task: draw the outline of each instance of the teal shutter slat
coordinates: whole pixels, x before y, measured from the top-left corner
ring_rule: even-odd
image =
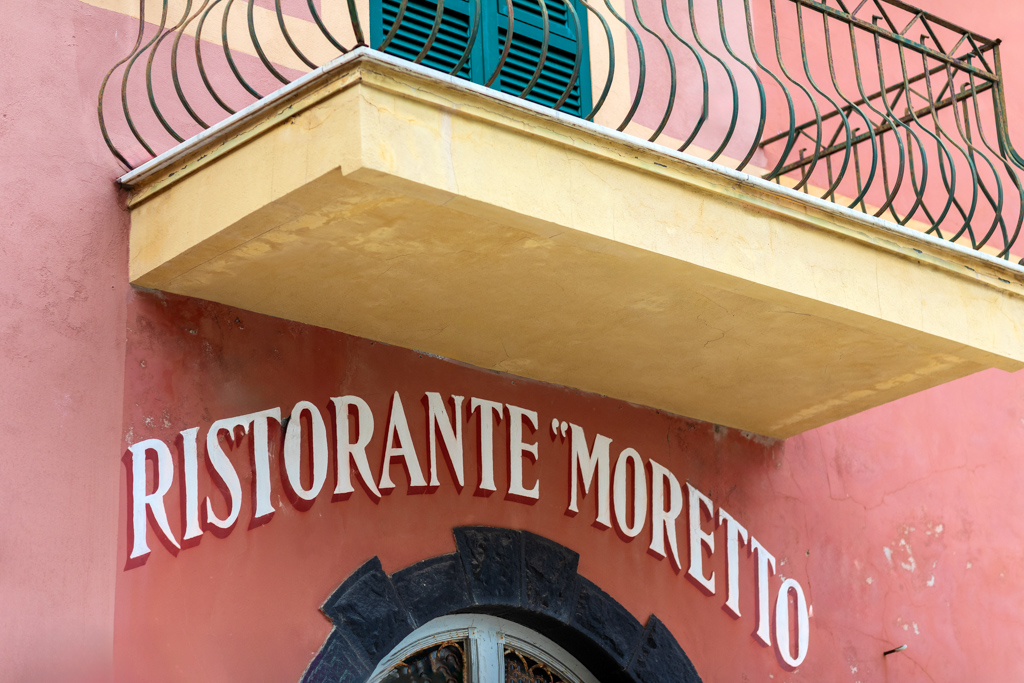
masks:
[[[576,2],[572,3],[580,23],[581,36],[576,36],[576,26],[563,0],[545,0],[548,17],[548,51],[541,75],[534,87],[526,96],[527,100],[553,107],[562,96],[571,78],[578,50],[583,46],[583,56],[578,77],[560,111],[580,116],[590,110],[590,79],[586,8]],[[518,96],[531,80],[539,62],[543,38],[543,21],[537,0],[513,0],[514,17],[512,45],[508,60],[495,87],[505,92]],[[506,0],[492,0],[498,6],[498,53],[504,48],[509,26]]]
[[[549,0],[544,4],[548,14],[549,28],[554,34],[572,38],[572,32],[573,23],[565,3],[560,0]],[[543,20],[539,4],[534,0],[513,0],[514,18],[517,23],[521,21],[539,28],[543,28]],[[507,3],[503,0],[497,0],[498,14],[507,18],[508,12]],[[575,3],[574,8],[578,13],[585,10]],[[581,23],[586,20],[581,16]]]
[[[495,86],[503,92],[519,96],[532,79],[539,62],[542,45],[542,31],[529,29],[516,22],[512,45],[508,58]],[[576,43],[550,35],[547,55],[541,75],[531,91],[526,95],[526,99],[547,106],[554,106],[565,91],[572,74],[576,56]],[[577,79],[560,111],[581,115],[581,83]],[[508,34],[506,27],[499,27],[499,51],[503,48]]]
[[[462,0],[446,0],[443,7],[443,19],[436,39],[421,64],[449,74],[461,58],[469,39],[475,7],[481,7],[480,27],[469,59],[457,76],[483,84],[495,69],[508,36],[508,14],[506,0],[483,0],[479,3]],[[547,56],[540,78],[525,99],[547,106],[555,106],[570,81],[578,49],[583,49],[579,75],[560,111],[581,116],[589,111],[591,101],[586,8],[572,0],[581,25],[581,36],[576,36],[575,24],[563,0],[543,0],[548,13],[549,43]],[[507,60],[492,87],[518,97],[531,79],[539,61],[543,35],[539,0],[514,0],[514,26],[512,43]],[[438,7],[436,0],[408,0],[399,29],[385,52],[413,61],[426,44],[434,23]],[[396,21],[402,0],[371,0],[371,27],[372,45],[379,46]]]
[[[469,41],[471,26],[471,19],[469,2],[444,2],[443,17],[437,36],[428,53],[420,63],[449,74],[458,63]],[[417,57],[427,43],[435,21],[438,4],[429,0],[408,0],[400,27],[385,52],[412,61]],[[400,0],[382,0],[372,5],[376,10],[371,17],[371,26],[375,45],[381,44],[397,19],[401,4]],[[457,75],[463,78],[471,79],[473,55],[469,59]]]

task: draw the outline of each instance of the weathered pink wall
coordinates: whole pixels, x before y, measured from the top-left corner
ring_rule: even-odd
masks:
[[[581,553],[580,570],[643,620],[653,611],[669,626],[707,683],[749,680],[922,683],[941,680],[1023,680],[1020,637],[1024,630],[1024,501],[1018,494],[1024,479],[1014,442],[1024,430],[1024,376],[988,372],[880,408],[786,441],[774,442],[601,397],[475,369],[366,340],[180,297],[138,293],[129,306],[124,442],[160,437],[177,453],[176,433],[197,426],[201,440],[213,420],[280,406],[285,415],[299,399],[325,407],[329,397],[353,393],[369,401],[377,425],[367,453],[374,476],[380,472],[391,392],[400,391],[423,470],[427,471],[422,393],[430,391],[503,401],[540,412],[540,461],[527,469],[542,482],[541,500],[529,506],[504,499],[506,423],[496,429],[496,495],[475,496],[477,421],[464,414],[467,487],[457,492],[443,466],[438,491],[412,496],[401,467],[392,468],[397,490],[375,503],[359,486],[349,499],[332,501],[333,454],[325,488],[311,508],[300,512],[281,493],[280,432],[271,429],[271,486],[276,511],[270,522],[254,527],[248,437],[229,451],[242,479],[242,517],[227,537],[205,533],[200,542],[173,555],[149,532],[151,554],[144,565],[127,568],[126,522],[121,524],[117,574],[117,680],[296,680],[330,629],[317,607],[348,574],[375,554],[389,573],[452,549],[451,527],[476,523],[521,528],[547,536]],[[717,596],[705,596],[686,577],[647,552],[649,528],[633,541],[593,526],[594,497],[583,499],[578,517],[566,517],[567,447],[547,427],[554,416],[613,439],[613,457],[626,445],[666,466],[727,510],[778,558],[777,574],[769,583],[776,591],[783,576],[799,580],[812,607],[809,656],[797,672],[786,671],[774,653],[753,641],[755,561],[740,551],[740,619],[725,614],[724,533],[716,530],[716,552],[706,568],[717,574]],[[181,465],[166,500],[171,529],[181,538]],[[200,465],[200,498],[211,494],[220,515],[227,508]],[[121,470],[122,510],[127,513],[128,466]],[[678,542],[685,564],[688,535],[681,522]],[[882,651],[907,643],[907,651],[883,659]]]
[[[827,620],[831,633],[823,644],[849,671],[851,681],[1024,680],[1024,572],[1024,499],[1020,494],[1024,481],[1020,443],[1024,433],[1024,375],[989,371],[858,415],[786,441],[786,457],[796,470],[792,485],[778,494],[797,497],[803,502],[811,546],[818,548],[818,560],[807,568],[813,584],[832,583],[847,596],[834,612],[816,611],[816,618]],[[881,652],[905,642],[909,649],[882,660]]]
[[[112,672],[114,588],[124,334],[124,311],[127,292],[126,245],[128,223],[112,181],[120,171],[100,139],[95,110],[95,91],[105,70],[131,45],[124,43],[131,22],[72,0],[0,3],[0,259],[0,469],[2,517],[0,521],[0,681],[109,681]]]

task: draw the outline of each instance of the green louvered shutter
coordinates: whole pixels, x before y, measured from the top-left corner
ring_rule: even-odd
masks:
[[[540,77],[525,99],[553,107],[562,96],[572,76],[578,50],[584,49],[578,77],[560,111],[581,116],[590,110],[590,78],[586,28],[587,24],[586,9],[576,2],[572,2],[584,35],[577,37],[575,24],[563,0],[545,0],[549,31],[547,56]],[[531,80],[539,62],[543,37],[543,22],[538,0],[513,0],[514,18],[512,46],[505,64],[494,87],[506,93],[519,96]],[[497,5],[497,43],[494,49],[496,63],[508,37],[509,24],[506,0],[488,0]]]
[[[463,0],[445,0],[443,8],[443,18],[436,38],[429,51],[420,63],[447,73],[451,72],[461,59],[470,37],[472,22],[470,3]],[[413,62],[427,43],[435,22],[438,3],[429,0],[408,0],[400,27],[385,52]],[[379,46],[393,26],[401,9],[401,0],[372,0],[371,27],[374,47]],[[478,80],[474,72],[476,54],[472,54],[457,75],[468,80]],[[482,36],[477,35],[478,44]]]
[[[444,0],[442,19],[437,38],[420,64],[450,73],[462,56],[471,34],[473,13],[478,6],[482,13],[475,43],[468,60],[457,76],[484,84],[496,68],[508,36],[509,24],[506,0]],[[584,51],[578,78],[560,111],[581,116],[589,112],[591,102],[586,9],[575,0],[571,0],[580,22],[582,36],[576,36],[575,24],[563,0],[545,0],[549,21],[548,53],[541,75],[526,99],[548,106],[554,106],[561,97],[571,77],[577,52],[581,46]],[[512,45],[507,59],[491,87],[518,97],[532,78],[539,60],[543,35],[543,23],[538,0],[514,0],[514,25]],[[385,52],[412,61],[422,51],[428,40],[435,20],[438,4],[435,0],[407,0],[405,12],[398,30]],[[401,8],[401,0],[371,0],[371,33],[373,47],[379,47],[395,23]]]

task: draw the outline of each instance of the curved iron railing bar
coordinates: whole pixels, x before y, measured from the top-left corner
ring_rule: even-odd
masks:
[[[248,30],[255,49],[260,60],[271,74],[285,86],[292,81],[279,73],[267,57],[260,43],[255,29],[254,12],[254,8],[255,0],[248,0],[247,17]]]
[[[724,12],[723,0],[717,0],[717,4],[720,33],[726,52],[749,72],[757,86],[759,97],[759,120],[756,133],[752,144],[747,153],[735,169],[741,172],[749,162],[758,148],[765,126],[767,114],[767,105],[764,87],[757,75],[756,70],[739,57],[729,42],[726,27]]]
[[[1015,149],[1009,136],[1009,130],[1005,94],[1001,85],[997,89],[993,99],[999,148],[1003,157],[1007,158],[1018,168],[1024,169],[1024,158]],[[997,46],[993,51],[993,61],[996,74],[1002,75],[1000,51]]]
[[[967,159],[972,175],[972,199],[970,211],[965,213],[958,199],[952,189],[950,193],[954,204],[964,221],[963,226],[948,240],[955,242],[967,231],[972,243],[976,247],[976,241],[971,223],[977,206],[977,171],[972,160],[963,149],[944,129],[940,123],[938,113],[934,104],[934,98],[930,75],[925,79],[933,124],[937,134],[945,138]],[[927,56],[921,55],[927,70]],[[955,170],[955,165],[951,165],[951,170]]]
[[[419,65],[429,52],[437,38],[444,16],[444,0],[438,0],[435,10],[435,20],[430,33],[422,49],[414,59],[413,62]]]
[[[177,33],[171,49],[171,63],[172,81],[179,99],[183,106],[194,121],[204,129],[209,128],[209,126],[194,110],[191,106],[181,86],[178,74],[178,52],[181,39],[186,33],[188,25],[203,12],[210,0],[203,0],[203,4],[187,20]]]
[[[548,13],[546,6],[546,0],[536,0],[541,11],[542,27],[542,44],[537,67],[531,79],[518,97],[525,99],[535,86],[541,75],[547,59],[550,35],[550,23]]]
[[[651,35],[660,43],[666,54],[670,70],[670,89],[665,113],[653,134],[648,138],[648,142],[654,142],[660,135],[668,123],[675,104],[675,95],[677,88],[677,72],[674,57],[666,41],[646,24],[641,14],[637,0],[632,0],[632,4],[637,21],[645,32]]]
[[[639,62],[638,85],[631,107],[626,116],[616,130],[623,131],[633,118],[639,106],[645,86],[646,76],[646,60],[644,48],[639,35],[631,25],[621,16],[617,12],[609,0],[605,0],[605,5],[616,19],[628,30],[637,46]]]
[[[221,27],[222,33],[222,45],[224,54],[230,68],[240,85],[248,92],[257,99],[262,99],[263,95],[261,94],[252,86],[248,82],[237,67],[231,53],[228,36],[228,28],[230,12],[235,0],[227,0],[223,14]],[[255,0],[248,0],[251,3]]]
[[[902,128],[907,131],[907,145],[912,146],[914,141],[920,142],[916,135],[893,110],[886,93],[887,89],[884,70],[884,59],[882,54],[880,38],[876,35],[874,39],[879,82],[879,89],[882,94],[881,99],[885,109],[884,117],[888,122],[891,130],[899,145],[900,164],[899,171],[896,181],[893,185],[893,192],[889,194],[887,177],[882,180],[887,194],[887,201],[874,216],[880,217],[889,208],[897,223],[902,224],[907,223],[899,218],[893,203],[902,185],[905,172],[906,160],[906,148],[897,129]],[[885,167],[886,160],[883,156],[883,176],[887,175]]]
[[[947,196],[947,200],[943,209],[938,218],[934,218],[922,198],[922,207],[926,215],[932,224],[928,232],[934,231],[941,237],[940,225],[945,219],[954,204],[955,195],[953,191],[956,185],[955,163],[951,154],[940,138],[921,121],[910,99],[911,90],[908,85],[907,94],[908,113],[920,129],[934,140],[939,153],[940,173]],[[905,50],[902,46],[898,46],[902,72],[905,83],[909,83],[908,72],[906,65]],[[923,199],[926,187],[927,157],[922,144],[922,162],[925,166],[925,172],[919,194]],[[950,166],[952,177],[952,187],[945,172],[945,164],[947,160]],[[927,72],[927,61],[925,65]]]
[[[904,91],[908,89],[909,85],[923,80],[925,74],[921,73],[907,79],[906,87],[902,82],[888,87],[886,90],[885,95],[895,92],[897,93],[896,102],[900,97],[899,91]],[[863,105],[867,101],[873,100],[882,96],[883,92],[877,92],[860,99],[855,104],[859,106]],[[768,145],[787,137],[787,133],[782,133],[773,136],[762,142],[762,146]],[[798,135],[804,130],[814,125],[815,121],[809,121],[795,126]],[[837,116],[837,112],[830,112],[822,115],[822,122],[827,121]],[[932,74],[939,73],[945,69],[945,65],[940,65],[932,68]],[[991,83],[986,82],[986,87],[982,89],[978,92],[983,92],[985,88],[989,88],[993,87]]]
[[[871,145],[872,155],[871,167],[867,179],[859,190],[858,194],[848,206],[852,208],[858,204],[863,202],[873,182],[878,169],[879,145],[873,122],[856,103],[847,98],[839,84],[839,80],[835,71],[829,19],[826,15],[822,15],[827,59],[830,78],[837,95],[848,105],[843,108],[857,113],[865,123]],[[861,75],[858,51],[856,45],[856,35],[851,27],[850,34],[857,87],[865,106],[881,118],[886,119],[885,115],[870,104],[864,90]],[[902,164],[902,142],[900,146]],[[888,205],[893,199],[889,198]]]
[[[762,178],[770,181],[779,175],[786,159],[791,152],[792,148],[796,141],[796,118],[795,109],[792,97],[780,78],[765,65],[760,58],[755,44],[752,15],[750,7],[750,0],[744,0],[744,8],[747,27],[749,47],[756,65],[773,79],[782,91],[786,99],[789,117],[789,122],[786,146],[783,151],[776,166]],[[763,123],[757,138],[759,147],[763,132]],[[705,97],[707,94],[707,85],[705,76]]]
[[[852,149],[852,137],[850,124],[848,118],[836,102],[823,91],[817,83],[811,73],[808,58],[802,12],[802,5],[797,4],[796,9],[801,56],[804,72],[813,89],[831,105],[839,114],[842,120],[846,135],[844,158],[843,163],[837,174],[837,178],[821,197],[825,198],[834,193],[844,177],[850,160]]]
[[[214,0],[201,16],[197,26],[196,33],[195,52],[197,61],[197,65],[202,79],[207,89],[218,105],[230,114],[236,113],[218,94],[214,88],[207,74],[202,56],[202,33],[206,20],[216,5],[223,0]]]
[[[698,51],[678,33],[669,15],[667,0],[661,0],[662,12],[666,25],[670,32],[694,57],[701,71],[702,99],[701,111],[698,120],[690,134],[678,149],[682,153],[690,146],[707,120],[709,105],[709,81],[706,66]]]
[[[404,20],[404,16],[407,10],[408,0],[401,0],[396,17],[390,29],[376,49],[380,51],[385,51],[399,31],[400,27]]]
[[[444,16],[444,0],[438,0],[435,9],[435,19],[430,33],[422,49],[412,61],[419,65],[429,52],[437,38]]]
[[[311,69],[315,69],[319,66],[311,61],[298,47],[292,38],[285,22],[281,4],[281,0],[275,0],[275,9],[278,22],[282,35],[292,52],[307,66]]]
[[[139,49],[143,41],[145,26],[145,0],[140,0],[139,24],[136,42],[129,54],[114,64],[104,77],[99,88],[97,104],[97,114],[102,136],[107,147],[116,158],[129,169],[135,168],[117,148],[111,139],[106,125],[104,111],[104,100],[105,90],[109,80],[116,70],[131,59]]]
[[[964,120],[961,120],[959,109],[955,100],[952,107],[957,128],[969,151],[971,160],[977,168],[976,156],[980,157],[987,165],[992,174],[997,186],[998,200],[994,200],[985,182],[980,173],[978,175],[978,186],[986,200],[994,211],[993,222],[988,232],[978,242],[977,247],[985,246],[991,238],[1002,219],[1002,209],[1004,201],[1004,193],[1001,181],[995,167],[984,153],[973,144],[970,133],[969,122],[967,118],[967,104],[966,99],[963,103],[964,109]],[[964,92],[968,86],[965,83],[960,92]],[[948,77],[952,80],[954,76],[951,70]],[[1005,224],[1003,231],[1005,235]]]
[[[347,0],[348,10],[350,21],[357,46],[363,46],[367,45],[364,36],[357,6],[355,0]],[[312,0],[309,0],[309,4],[312,5]]]
[[[887,199],[874,215],[879,217],[888,209],[897,223],[904,224],[910,219],[900,219],[893,204],[902,185],[906,160],[905,150],[902,139],[897,130],[898,118],[893,112],[888,100],[887,95],[890,89],[884,86],[884,78],[880,79],[879,94],[885,106],[885,113],[871,104],[871,98],[866,95],[861,76],[860,62],[855,33],[851,25],[850,32],[851,48],[858,91],[862,98],[861,102],[886,123],[880,126],[878,148],[872,143],[874,155],[881,151],[883,189]],[[886,130],[892,130],[899,146],[900,166],[897,181],[891,190],[888,177],[888,167],[883,135]],[[873,139],[876,132],[873,127],[869,130]],[[872,179],[875,173],[873,160]],[[880,55],[875,58],[881,60]],[[871,180],[866,184],[870,186]]]
[[[177,133],[165,118],[157,103],[153,87],[152,70],[155,58],[161,44],[167,36],[179,30],[188,18],[191,10],[192,0],[187,0],[183,15],[176,25],[161,32],[158,38],[150,51],[146,67],[146,86],[148,99],[156,117],[165,130],[178,142],[183,142],[185,138]]]
[[[1024,188],[1013,164],[1001,153],[992,147],[985,133],[979,104],[974,76],[970,74],[969,79],[976,119],[978,123],[979,136],[986,148],[1004,164],[1008,175],[1018,191],[1019,202],[1016,226],[1012,238],[1005,233],[1005,221],[1004,224],[1004,249],[998,254],[998,258],[1008,258],[1010,249],[1016,241],[1024,224]]]
[[[569,0],[562,0],[573,20],[577,46],[573,72],[569,80],[566,88],[557,102],[553,105],[553,109],[558,110],[562,107],[570,95],[577,81],[582,63],[583,46],[582,45],[582,26],[576,11]]]
[[[924,205],[924,197],[921,187],[918,183],[915,171],[915,165],[914,148],[912,144],[908,148],[908,165],[912,189],[916,198],[914,206],[907,213],[901,225],[906,225],[913,217]],[[921,146],[922,161],[926,168],[926,150]]]
[[[933,105],[932,117],[937,133],[946,138],[966,159],[971,172],[972,188],[972,199],[970,210],[965,213],[959,200],[953,192],[954,204],[964,221],[964,225],[949,241],[955,241],[961,237],[965,230],[970,238],[973,249],[979,247],[974,230],[973,221],[978,205],[978,195],[980,176],[973,158],[942,126],[937,113],[938,108]],[[947,82],[940,96],[948,90],[951,94],[953,110],[956,116],[957,97],[955,90],[955,78],[951,71],[947,71]],[[925,79],[930,98],[932,93],[930,75]],[[922,36],[922,41],[927,40],[927,36]],[[927,60],[923,55],[922,59]]]
[[[349,50],[340,43],[326,26],[315,7],[314,0],[307,0],[307,5],[316,25],[327,40],[342,54],[346,54]],[[362,34],[361,30],[355,30],[358,25],[358,16],[354,8],[354,3],[349,2],[349,11],[357,43],[362,43]]]
[[[714,162],[724,151],[728,145],[735,131],[739,112],[739,99],[738,90],[735,78],[731,70],[723,59],[711,51],[705,44],[701,37],[697,26],[693,0],[688,0],[689,16],[692,34],[698,47],[720,65],[725,71],[730,84],[732,99],[732,113],[729,129],[717,150],[709,157],[709,161]]]
[[[894,122],[907,131],[907,154],[909,162],[911,185],[916,197],[915,202],[907,212],[903,220],[899,218],[893,206],[891,212],[897,223],[904,226],[909,222],[923,204],[928,175],[927,152],[920,139],[910,126],[899,117],[893,109],[893,105],[899,100],[898,96],[891,105],[886,94],[890,90],[885,86],[884,73],[880,47],[876,36],[876,58],[878,62],[881,98],[885,106],[890,127],[899,140],[903,140],[899,136],[893,123]],[[911,99],[911,89],[908,82],[906,69],[902,67],[903,83],[903,91],[912,120],[916,120]],[[922,184],[918,185],[914,171],[914,145],[915,141],[922,155]],[[897,49],[903,62],[902,46],[897,45]],[[901,145],[901,174],[903,162]],[[886,179],[886,190],[888,193],[888,184]],[[853,38],[851,27],[851,40]],[[896,194],[894,190],[894,199]]]
[[[588,121],[592,121],[594,117],[602,107],[609,93],[613,83],[614,75],[614,65],[615,61],[614,40],[608,23],[600,12],[598,12],[585,0],[578,0],[583,6],[597,17],[601,23],[606,36],[609,53],[608,65],[609,65],[607,78],[601,95],[597,102],[591,108],[590,112],[583,118]]]
[[[800,89],[808,99],[814,111],[816,132],[814,150],[811,160],[804,168],[803,175],[799,182],[795,184],[793,189],[798,191],[807,186],[820,159],[821,144],[823,132],[823,126],[822,117],[817,102],[804,85],[794,78],[785,64],[782,54],[777,12],[776,0],[770,0],[774,41],[775,43],[776,57],[781,70],[788,81]],[[782,157],[779,163],[781,164],[788,160],[788,157]],[[802,129],[800,133],[807,135]],[[783,169],[779,174],[785,173]]]
[[[854,143],[851,147],[853,156],[856,182],[856,191],[862,196],[866,189],[862,181],[861,163],[858,144]],[[860,211],[867,214],[867,209],[866,202],[862,199],[860,203]],[[858,135],[859,131],[859,127],[855,127],[851,130],[855,139]],[[835,197],[833,193],[831,201],[835,202]]]
[[[945,165],[948,159],[950,170],[950,177],[955,177],[956,170],[954,158],[944,143],[941,144],[947,155],[939,158],[940,174],[943,180],[943,184],[946,189],[952,184],[947,181],[947,177]],[[953,238],[946,237],[950,241],[955,241],[967,228],[969,223],[968,217],[955,193],[947,189],[949,193],[949,200],[951,203],[951,208],[955,208],[963,221],[962,226]],[[937,114],[932,113],[932,122],[938,131],[938,126],[936,122]],[[936,233],[941,236],[941,232],[936,229]]]
[[[902,185],[906,166],[906,156],[902,138],[895,128],[891,128],[899,146],[900,158],[899,172],[895,182],[890,187],[887,157],[884,134],[879,136],[881,160],[883,191],[886,198],[885,202],[873,215],[880,218],[887,209],[895,222],[901,225],[905,225],[907,221],[900,218],[893,203],[897,196]],[[908,147],[913,145],[908,135]],[[886,106],[887,111],[892,111],[890,106]]]
[[[972,72],[987,80],[998,81],[998,77],[994,74],[964,63],[942,52],[937,51],[927,46],[852,15],[845,13],[817,0],[791,0],[799,6],[805,6],[845,22],[851,23],[869,33],[878,35],[894,43],[901,44],[944,64],[951,63],[960,70]],[[954,31],[962,32],[962,29],[952,27]]]
[[[503,69],[509,54],[514,37],[515,22],[514,15],[514,4],[513,0],[505,0],[508,17],[508,28],[505,43],[496,66],[491,75],[484,85],[487,87],[491,87]]]
[[[152,39],[127,61],[122,77],[121,94],[122,108],[131,132],[136,139],[151,156],[156,156],[155,152],[140,134],[132,118],[127,97],[128,82],[131,70],[140,56],[151,48],[165,29],[168,10],[168,0],[163,0],[161,18],[157,30]]]
[[[470,58],[472,50],[477,40],[482,9],[481,4],[481,0],[474,0],[473,13],[473,21],[468,38],[466,46],[459,60],[449,73],[451,76],[456,76]]]

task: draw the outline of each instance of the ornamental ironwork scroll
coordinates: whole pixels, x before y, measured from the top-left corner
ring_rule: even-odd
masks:
[[[446,642],[417,652],[398,663],[381,679],[382,683],[463,683],[466,665],[465,646],[464,642]]]
[[[505,683],[565,683],[562,677],[550,667],[539,661],[513,648],[505,646],[504,653]]]
[[[129,169],[152,158],[356,47],[365,46],[732,168],[853,209],[1008,259],[1024,220],[1023,160],[1009,137],[999,43],[900,0],[139,0],[135,41],[103,80],[99,95],[99,122],[110,151]]]

